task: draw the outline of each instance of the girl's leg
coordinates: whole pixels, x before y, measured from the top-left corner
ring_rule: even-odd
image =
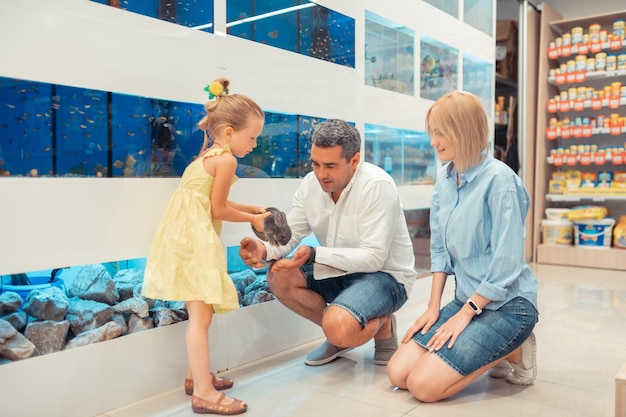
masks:
[[[187,301],[187,308],[189,315],[189,320],[186,337],[188,361],[188,368],[194,383],[193,386],[193,396],[197,399],[205,400],[210,403],[202,403],[202,408],[214,406],[214,403],[219,402],[219,406],[228,408],[232,407],[236,410],[240,409],[245,410],[246,404],[238,400],[233,399],[229,397],[221,398],[224,394],[219,392],[215,389],[210,371],[209,328],[212,320],[213,312],[212,306],[201,301]],[[196,400],[192,399],[192,404]]]
[[[208,398],[211,396],[217,397],[217,392],[214,388],[210,374],[210,356],[208,334],[213,314],[212,306],[201,301],[190,301],[186,303],[189,316],[189,321],[186,334],[186,338],[188,361],[188,378],[193,379],[194,385],[194,395],[204,398]]]

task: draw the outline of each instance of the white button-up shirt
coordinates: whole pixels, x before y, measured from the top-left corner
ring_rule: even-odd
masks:
[[[316,260],[314,272],[315,279],[321,279],[359,272],[373,272],[382,271],[388,273],[405,286],[408,295],[416,278],[414,253],[399,195],[393,179],[382,169],[370,163],[361,162],[336,204],[328,193],[324,192],[313,172],[306,175],[295,194],[292,207],[287,216],[288,222],[292,230],[292,239],[287,245],[279,247],[266,246],[268,260],[278,259],[290,253],[300,242],[303,238],[313,233],[320,245],[316,250]]]

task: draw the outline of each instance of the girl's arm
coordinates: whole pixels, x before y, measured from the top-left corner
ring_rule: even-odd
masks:
[[[265,213],[266,209],[262,207],[254,206],[253,206],[242,204],[232,201],[228,200],[227,203],[228,205],[237,210],[248,213],[255,214]]]
[[[229,153],[224,153],[204,160],[205,169],[214,176],[214,183],[210,194],[211,208],[211,214],[213,218],[226,221],[235,222],[250,222],[257,231],[264,231],[264,219],[272,213],[254,214],[249,212],[241,211],[229,204],[228,197],[237,164],[236,157]]]

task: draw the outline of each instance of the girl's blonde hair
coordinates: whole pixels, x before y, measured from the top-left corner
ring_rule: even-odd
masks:
[[[260,106],[253,100],[249,97],[241,94],[235,94],[229,95],[225,94],[216,97],[215,99],[206,103],[204,107],[207,114],[198,122],[198,127],[204,131],[204,141],[199,153],[204,151],[209,143],[211,138],[218,134],[225,128],[229,126],[236,130],[244,129],[247,125],[251,117],[258,117],[264,119],[265,115]],[[226,92],[231,81],[225,78],[218,78],[213,82],[219,82],[223,87]]]
[[[482,153],[488,149],[488,143],[489,127],[486,113],[480,101],[474,94],[463,91],[453,91],[441,97],[431,106],[426,115],[426,121],[427,131],[431,134],[428,125],[429,119],[436,125],[443,135],[449,139],[454,147],[456,156],[454,161],[456,172],[463,172],[479,163],[485,157]]]

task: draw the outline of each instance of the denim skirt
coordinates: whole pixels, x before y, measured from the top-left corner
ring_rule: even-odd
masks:
[[[447,344],[438,351],[434,353],[460,374],[465,376],[488,364],[509,354],[523,343],[530,335],[538,319],[538,314],[533,305],[523,297],[516,297],[505,304],[498,310],[491,310],[483,309],[482,313],[474,318],[457,339],[453,347],[449,349]],[[441,309],[439,319],[425,335],[418,331],[412,339],[421,346],[425,348],[437,329],[464,306],[464,302],[454,299]]]

